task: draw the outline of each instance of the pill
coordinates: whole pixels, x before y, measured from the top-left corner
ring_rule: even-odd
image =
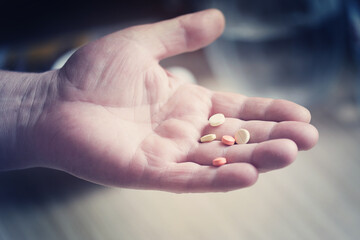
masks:
[[[216,167],[221,166],[225,164],[226,164],[227,161],[226,158],[222,157],[217,157],[219,158],[215,158],[212,162],[213,166],[218,166]]]
[[[215,114],[209,118],[209,124],[212,126],[218,126],[224,123],[225,121],[225,116],[223,114],[219,113],[217,114]]]
[[[210,142],[216,139],[216,135],[214,134],[209,134],[205,135],[200,138],[200,142]]]
[[[235,134],[235,140],[237,144],[245,144],[249,142],[250,138],[250,133],[245,129],[239,129]]]
[[[223,144],[228,145],[230,146],[234,144],[235,143],[235,139],[231,136],[227,135],[225,135],[222,137],[222,141],[221,139],[222,143],[225,143]]]

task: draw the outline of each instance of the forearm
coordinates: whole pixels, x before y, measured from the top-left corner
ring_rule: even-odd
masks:
[[[0,71],[0,170],[23,168],[30,167],[35,164],[35,157],[31,147],[32,130],[39,118],[49,97],[53,92],[54,85],[52,81],[55,72],[48,72],[39,74],[33,73],[23,73]]]

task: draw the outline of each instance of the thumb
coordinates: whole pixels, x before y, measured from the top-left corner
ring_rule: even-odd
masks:
[[[159,60],[182,53],[196,50],[209,44],[219,37],[224,30],[225,22],[223,14],[218,10],[214,9],[210,9],[190,14],[184,15],[176,18],[152,24],[142,25],[129,28],[118,33],[124,37],[129,38],[148,50],[155,59]]]

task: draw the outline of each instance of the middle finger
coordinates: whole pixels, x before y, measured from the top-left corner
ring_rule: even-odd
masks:
[[[280,139],[284,138],[289,139],[293,141],[297,144],[299,150],[303,150],[310,149],[316,142],[316,138],[317,132],[315,128],[310,124],[302,122],[288,121],[281,122],[261,121],[251,120],[253,121],[244,121],[239,119],[233,118],[226,118],[226,121],[222,125],[215,127],[208,125],[203,129],[202,135],[204,135],[212,133],[216,134],[217,140],[221,140],[222,136],[227,135],[234,136],[236,131],[242,128],[248,130],[250,134],[250,138],[249,143],[258,143],[274,139]]]

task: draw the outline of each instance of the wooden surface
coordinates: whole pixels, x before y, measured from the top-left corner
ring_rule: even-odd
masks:
[[[249,240],[272,239],[282,240],[325,239],[360,239],[360,128],[337,123],[329,115],[318,109],[312,109],[314,125],[320,130],[320,142],[313,150],[299,153],[296,161],[289,167],[261,175],[258,182],[252,187],[228,193],[178,194],[154,191],[106,188],[83,181],[61,172],[44,169],[33,169],[0,173],[0,240],[46,239],[50,240],[65,239],[79,240],[106,239],[167,239],[245,239]],[[209,77],[209,73],[202,73],[202,83]],[[209,83],[210,87],[217,87],[217,83]]]

